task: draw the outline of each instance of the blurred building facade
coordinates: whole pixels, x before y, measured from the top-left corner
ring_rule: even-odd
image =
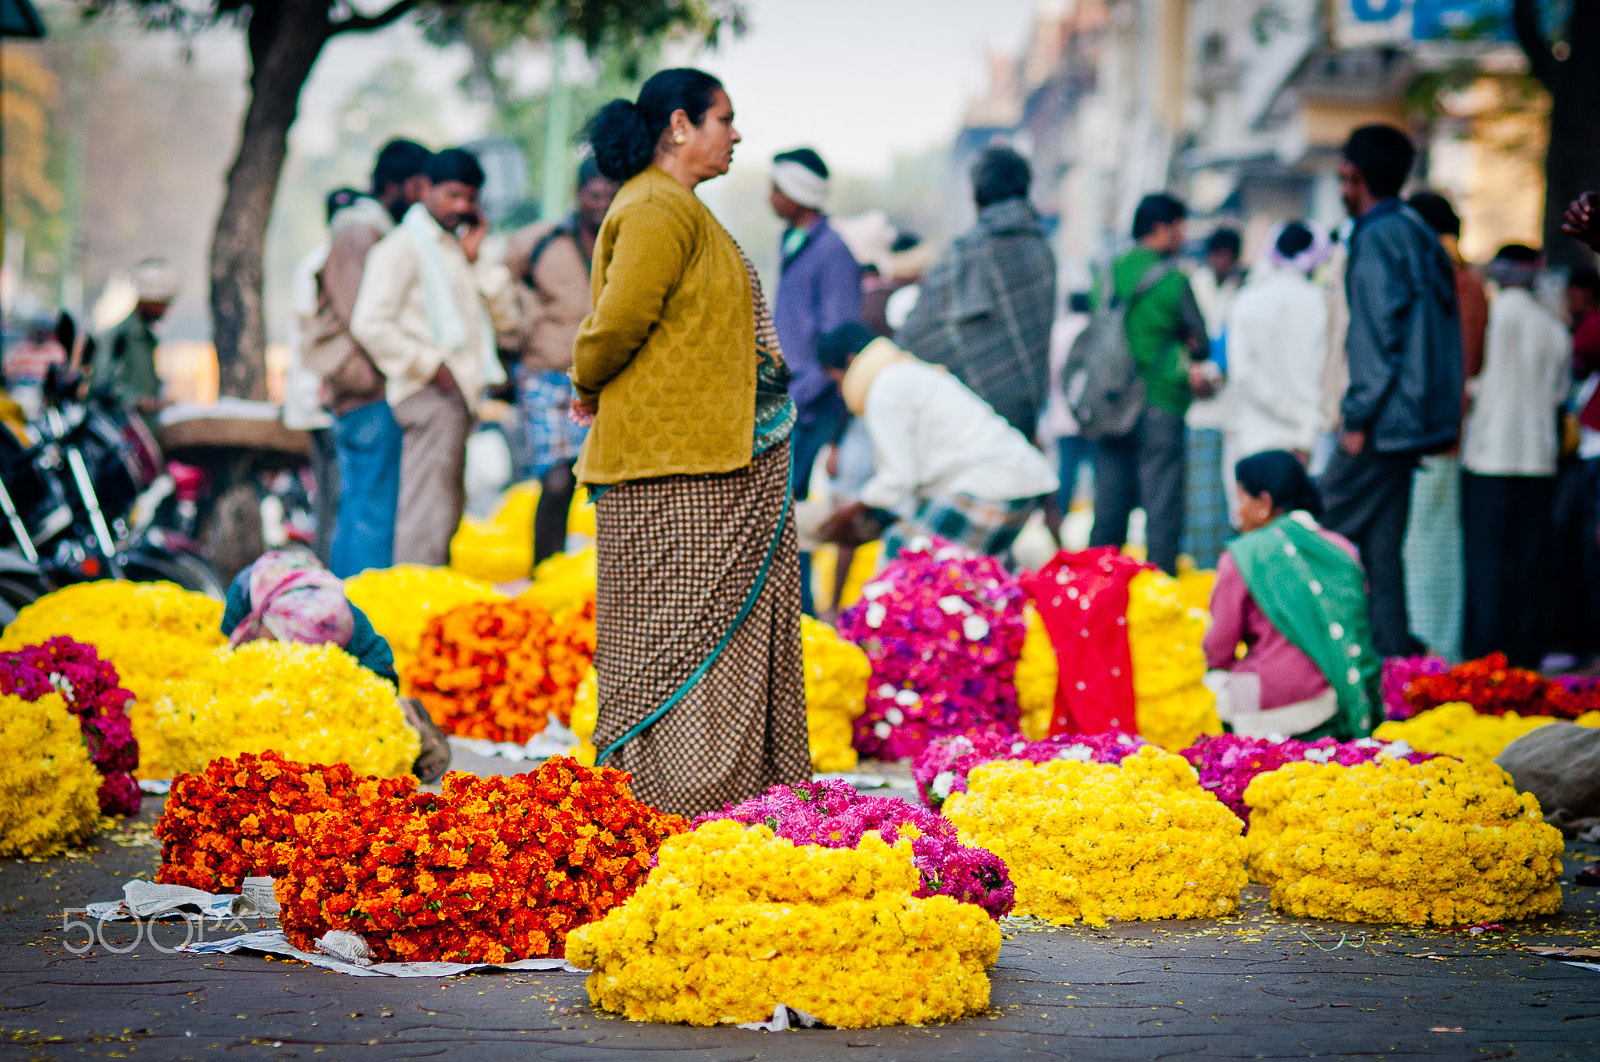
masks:
[[[1525,76],[1525,59],[1503,30],[1508,0],[1042,0],[1022,54],[992,59],[990,90],[971,105],[951,158],[959,173],[974,152],[997,139],[1012,142],[1035,162],[1037,206],[1054,221],[1063,287],[1082,287],[1095,263],[1126,245],[1133,208],[1145,193],[1166,189],[1187,200],[1195,214],[1195,236],[1225,224],[1242,230],[1250,259],[1273,224],[1290,217],[1310,218],[1332,228],[1344,219],[1337,177],[1339,148],[1351,129],[1370,122],[1394,123],[1415,135],[1423,149],[1418,181],[1452,196],[1464,218],[1464,252],[1481,261],[1505,241],[1539,242],[1546,101]]]

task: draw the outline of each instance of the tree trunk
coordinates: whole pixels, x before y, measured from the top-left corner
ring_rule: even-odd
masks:
[[[1552,99],[1546,166],[1546,198],[1544,211],[1543,238],[1547,258],[1552,264],[1569,266],[1594,263],[1589,250],[1561,232],[1561,218],[1568,204],[1582,192],[1600,188],[1600,4],[1589,0],[1575,0],[1565,36],[1569,51],[1560,59],[1537,29],[1537,5],[1531,0],[1516,0],[1513,10],[1519,41],[1529,58],[1531,71],[1550,93]]]
[[[225,199],[217,221],[211,251],[211,305],[221,393],[251,399],[267,398],[263,263],[267,228],[287,152],[288,131],[296,118],[299,94],[332,30],[328,15],[328,0],[283,0],[275,4],[256,4],[246,33],[251,59],[250,97],[236,159],[228,174]]]

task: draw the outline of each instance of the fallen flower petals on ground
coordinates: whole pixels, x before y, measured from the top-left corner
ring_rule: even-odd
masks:
[[[1201,788],[1191,767],[1181,758],[1146,745],[1116,765],[1056,759],[1037,765],[1004,760],[977,766],[968,778],[968,792],[952,794],[944,809],[964,842],[989,849],[1006,861],[1017,887],[1016,911],[1064,924],[1080,919],[1096,926],[1113,920],[1214,917],[1236,911],[1246,879],[1242,824],[1215,796]]]
[[[1253,825],[1248,840],[1252,876],[1270,887],[1273,907],[1295,916],[1340,920],[1449,926],[1518,920],[1556,912],[1561,906],[1561,832],[1543,822],[1536,798],[1517,792],[1499,766],[1438,757],[1419,763],[1390,760],[1349,767],[1301,762],[1256,777],[1245,794]]]
[[[998,958],[1002,934],[993,919],[976,907],[941,896],[916,898],[921,879],[907,839],[892,847],[870,833],[853,849],[796,844],[769,829],[720,819],[664,843],[648,882],[609,916],[570,934],[567,958],[592,970],[586,985],[593,1004],[633,1020],[713,1025],[766,1020],[781,1003],[842,1029],[946,1021],[981,1013],[990,1003],[987,970]]]

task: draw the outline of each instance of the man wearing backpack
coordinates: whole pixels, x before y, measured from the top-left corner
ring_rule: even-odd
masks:
[[[1408,522],[1413,473],[1422,455],[1448,450],[1458,439],[1462,408],[1463,362],[1454,265],[1431,227],[1398,197],[1415,159],[1415,148],[1403,131],[1378,124],[1353,130],[1343,149],[1340,173],[1343,198],[1354,223],[1344,281],[1350,317],[1345,345],[1350,380],[1340,404],[1341,424],[1337,449],[1319,483],[1324,502],[1323,526],[1352,540],[1368,573],[1373,642],[1380,656],[1414,655],[1425,648],[1409,631],[1402,552]]]
[[[1142,385],[1142,404],[1128,411],[1132,428],[1104,424],[1098,431],[1085,422],[1085,434],[1095,437],[1095,516],[1089,546],[1121,546],[1126,540],[1129,517],[1135,506],[1145,509],[1148,560],[1175,575],[1185,507],[1185,415],[1193,393],[1208,394],[1210,386],[1199,366],[1210,352],[1205,321],[1188,281],[1172,260],[1184,247],[1186,207],[1165,193],[1146,196],[1136,208],[1132,232],[1137,245],[1112,263],[1110,294],[1097,284],[1096,299],[1103,308],[1121,306],[1127,353],[1138,376],[1127,396],[1132,401]],[[1069,364],[1068,403],[1075,404]]]

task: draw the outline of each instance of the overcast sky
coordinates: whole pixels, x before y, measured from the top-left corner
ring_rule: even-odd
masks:
[[[1015,55],[1023,45],[1038,0],[747,0],[749,32],[693,59],[723,79],[735,103],[746,162],[804,143],[816,147],[832,167],[859,172],[885,172],[895,155],[945,141],[954,133],[969,99],[987,85],[986,53],[994,48]]]

